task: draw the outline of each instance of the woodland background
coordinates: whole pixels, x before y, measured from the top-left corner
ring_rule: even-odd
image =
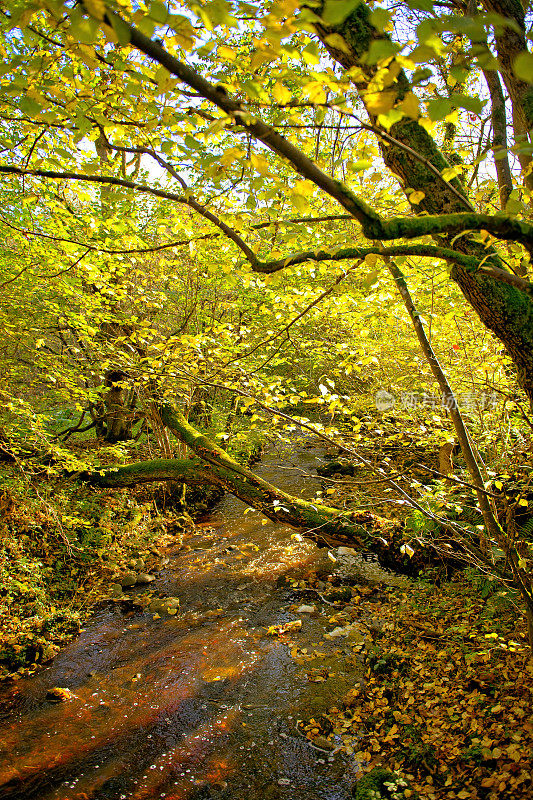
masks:
[[[427,578],[461,576],[478,603],[491,598],[503,615],[500,629],[490,614],[481,632],[522,676],[533,639],[531,443],[533,386],[532,186],[533,74],[530,9],[516,0],[376,3],[353,0],[255,2],[42,2],[3,2],[0,131],[1,322],[0,431],[5,672],[23,674],[52,655],[75,628],[128,548],[150,542],[171,522],[187,526],[186,495],[175,483],[231,490],[269,518],[287,522],[321,543],[376,551],[385,565]],[[287,439],[301,429],[324,440],[336,458],[313,505],[284,495],[249,471],[249,457],[273,438]],[[502,783],[517,794],[527,782],[516,767]]]

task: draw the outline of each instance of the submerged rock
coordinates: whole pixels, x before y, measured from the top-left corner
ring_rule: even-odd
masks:
[[[46,695],[46,699],[52,702],[64,702],[73,699],[75,696],[72,691],[67,688],[61,687],[54,687],[49,689]]]
[[[317,472],[320,476],[329,477],[336,475],[355,476],[357,468],[355,464],[344,458],[339,458],[339,459],[317,467]]]
[[[155,598],[150,602],[149,609],[150,612],[159,614],[164,613],[174,617],[180,607],[180,602],[178,598],[172,597],[168,597],[166,598]]]
[[[346,556],[357,556],[359,552],[355,549],[350,547],[346,547],[342,546],[337,548],[337,555],[341,557]]]

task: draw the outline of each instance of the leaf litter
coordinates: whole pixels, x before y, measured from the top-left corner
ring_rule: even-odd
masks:
[[[301,628],[301,620],[268,629],[282,640],[310,683],[338,682],[338,701],[324,714],[298,721],[298,731],[318,750],[343,753],[346,758],[355,760],[364,775],[377,768],[389,769],[406,781],[402,797],[426,800],[491,800],[531,798],[533,791],[533,720],[531,715],[533,686],[533,661],[527,643],[525,620],[518,618],[512,604],[493,614],[464,574],[439,587],[422,582],[399,586],[355,586],[349,603],[337,599],[334,611],[316,600],[316,612],[327,630],[316,648],[299,646],[295,639]],[[317,575],[293,585],[296,592],[316,595]],[[346,692],[346,666],[359,666],[360,682],[349,675],[352,684]]]

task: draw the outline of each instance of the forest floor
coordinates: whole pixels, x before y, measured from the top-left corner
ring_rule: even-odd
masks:
[[[314,614],[324,617],[336,637],[351,648],[354,661],[364,665],[364,679],[340,695],[328,713],[302,721],[300,732],[326,753],[335,751],[362,765],[364,773],[382,766],[407,782],[396,795],[397,785],[380,786],[380,797],[490,800],[530,798],[533,788],[533,721],[533,662],[528,644],[525,621],[513,597],[468,571],[456,573],[450,581],[443,581],[435,571],[426,571],[421,580],[386,581],[382,577],[342,581],[333,570],[329,577],[312,574],[291,584],[296,617],[303,602],[312,604]],[[0,677],[16,680],[33,672],[75,636],[96,605],[109,595],[115,582],[128,570],[151,575],[164,565],[164,549],[171,541],[174,547],[192,524],[191,517],[158,491],[105,492],[84,488],[28,489],[7,475],[0,498],[0,577],[3,589],[0,598]],[[329,657],[326,665],[309,668],[306,679],[312,683],[334,682],[342,666]],[[294,660],[305,666],[309,655],[298,647],[297,629],[271,631],[286,643]],[[329,501],[343,506],[352,499],[345,484],[323,483]],[[360,800],[370,800],[372,795],[360,794]]]
[[[399,586],[359,582],[351,587],[352,597],[347,603],[336,601],[337,608],[321,607],[338,637],[356,638],[352,646],[354,657],[365,664],[365,678],[347,692],[325,716],[305,722],[305,735],[323,746],[339,747],[363,766],[365,773],[379,766],[397,773],[410,786],[398,797],[421,797],[429,800],[479,798],[530,798],[533,785],[533,722],[531,716],[533,696],[533,662],[527,641],[525,622],[510,603],[497,592],[484,600],[474,582],[461,574],[439,587],[426,581],[409,582]],[[316,580],[313,575],[307,582],[299,581],[298,588],[306,602],[316,602]],[[326,671],[316,670],[308,675],[308,680],[321,681],[334,677],[338,667],[329,659]],[[296,659],[305,657],[291,641],[287,642]],[[364,639],[353,632],[365,630]]]
[[[371,774],[383,767],[405,780],[407,787],[396,794],[394,779],[387,790],[382,781],[362,785],[358,800],[404,797],[409,798],[495,800],[533,797],[533,662],[523,607],[516,595],[473,569],[450,570],[434,561],[424,566],[416,580],[396,581],[380,570],[367,581],[362,573],[349,581],[352,596],[347,603],[337,601],[341,611],[322,606],[332,625],[343,628],[349,642],[354,626],[365,631],[364,639],[353,644],[354,657],[364,663],[364,679],[350,690],[324,718],[308,720],[305,735],[334,742]],[[414,432],[402,431],[384,421],[379,423],[378,434],[371,428],[361,441],[367,457],[377,463],[385,456],[388,468],[396,472],[404,489],[412,492],[424,484],[432,492],[434,507],[453,517],[455,513],[473,522],[477,514],[471,491],[459,486],[445,489],[442,481],[430,486],[427,467],[440,469],[438,448],[428,449]],[[362,495],[373,511],[390,515],[390,497],[368,469],[355,466],[355,479],[335,473],[322,485],[330,503],[340,507],[360,506]],[[531,453],[527,451],[514,454],[515,471],[493,478],[493,486],[505,485],[506,498],[528,498]],[[418,540],[407,509],[397,507],[394,512]],[[316,582],[313,576],[306,586],[301,582],[299,590],[312,589],[308,597],[312,599]],[[412,555],[418,569],[426,556],[422,548]]]

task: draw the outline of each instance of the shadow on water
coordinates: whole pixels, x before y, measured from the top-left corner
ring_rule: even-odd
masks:
[[[124,614],[115,603],[96,613],[80,636],[37,675],[4,689],[0,699],[6,711],[0,742],[0,798],[38,798],[44,800],[139,800],[154,798],[173,800],[277,798],[344,800],[351,796],[354,773],[340,758],[317,750],[296,731],[296,720],[324,710],[345,687],[340,679],[332,685],[307,683],[305,669],[291,658],[286,645],[266,634],[265,627],[295,619],[287,609],[288,589],[278,588],[280,576],[309,572],[321,557],[313,544],[292,540],[290,527],[263,523],[257,512],[245,513],[241,502],[227,495],[212,513],[213,528],[200,528],[186,541],[191,550],[169,550],[170,563],[151,588],[180,598],[181,609],[176,616],[156,619],[149,613]],[[302,448],[295,453],[270,453],[256,471],[289,491],[310,496],[316,486],[298,470],[314,470],[321,451]],[[304,620],[299,644],[318,645],[324,632],[320,620],[309,617]],[[70,701],[53,705],[45,697],[52,686],[68,687],[75,695]]]

